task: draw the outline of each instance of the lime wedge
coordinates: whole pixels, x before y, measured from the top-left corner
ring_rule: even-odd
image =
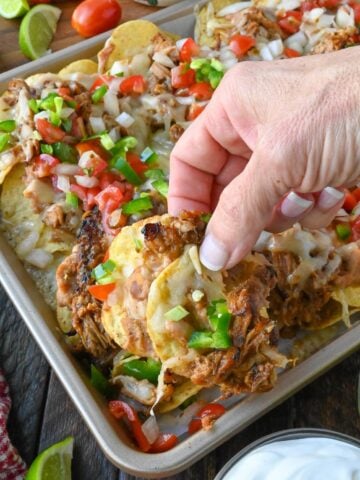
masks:
[[[50,5],[40,4],[30,10],[23,19],[20,26],[19,39],[20,48],[25,56],[33,60],[42,56],[46,53],[56,30],[57,23],[61,14],[61,10],[58,8]]]
[[[30,8],[27,0],[0,0],[0,16],[1,16],[7,19],[11,19],[25,15],[29,10]]]
[[[73,437],[67,437],[66,439],[51,446],[39,454],[31,465],[26,475],[25,480],[71,480],[71,464],[74,440]]]

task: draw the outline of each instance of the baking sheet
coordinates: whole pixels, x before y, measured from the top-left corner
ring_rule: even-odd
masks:
[[[277,386],[270,392],[248,396],[232,407],[231,412],[220,418],[211,432],[201,431],[184,441],[168,452],[155,455],[144,454],[136,450],[119,424],[109,413],[105,401],[91,385],[89,379],[68,349],[63,337],[57,325],[55,315],[46,304],[19,260],[1,235],[0,237],[0,280],[46,357],[78,409],[105,454],[112,463],[131,474],[148,478],[159,478],[171,475],[185,469],[235,434],[244,428],[351,353],[360,346],[360,324],[358,323],[295,368],[280,375]],[[96,37],[0,75],[0,89],[4,90],[9,80],[18,77],[26,77],[39,72],[56,71],[76,59],[93,57],[99,51],[109,34],[103,34]],[[185,1],[174,6],[146,17],[163,28],[185,36],[191,35],[194,28],[193,1]]]

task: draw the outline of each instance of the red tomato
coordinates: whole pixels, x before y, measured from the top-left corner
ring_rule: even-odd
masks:
[[[354,4],[352,7],[354,11],[355,23],[356,24],[360,24],[360,4]]]
[[[319,7],[319,5],[317,1],[311,0],[306,0],[302,2],[300,7],[301,13],[304,13],[305,11],[309,11],[315,8]]]
[[[180,62],[185,62],[189,63],[193,57],[198,55],[200,51],[200,48],[192,38],[188,38],[183,45],[180,50],[179,55]]]
[[[93,139],[92,140],[88,140],[84,142],[78,143],[75,147],[77,150],[80,156],[84,153],[91,150],[95,152],[98,156],[105,160],[109,160],[109,154],[102,146],[99,139]]]
[[[88,290],[93,297],[103,302],[107,299],[108,295],[114,290],[115,286],[115,282],[103,285],[94,285],[88,286]]]
[[[189,94],[194,96],[196,100],[204,101],[205,100],[209,100],[212,96],[214,90],[211,87],[208,83],[204,82],[200,82],[193,85],[189,88]]]
[[[351,193],[356,199],[358,203],[360,200],[360,187],[355,188]]]
[[[98,187],[88,188],[86,199],[86,209],[84,206],[84,210],[89,210],[93,208],[96,204],[96,202],[95,197],[100,193],[101,189]]]
[[[127,152],[126,157],[127,161],[135,172],[139,175],[141,175],[148,169],[148,165],[147,165],[141,161],[140,157],[134,153],[130,152]]]
[[[99,177],[99,182],[101,190],[105,189],[108,186],[114,182],[120,180],[120,177],[116,174],[112,172],[102,172]]]
[[[347,191],[346,192],[344,200],[343,207],[347,212],[351,212],[355,207],[357,203],[356,197],[351,193],[351,192]]]
[[[133,75],[124,79],[120,85],[120,92],[124,95],[136,94],[140,94],[144,93],[147,87],[146,81],[142,75]]]
[[[72,125],[70,133],[73,136],[80,139],[85,137],[87,135],[86,132],[84,122],[82,118],[77,116],[75,113],[69,118],[72,120]]]
[[[205,108],[205,106],[201,105],[196,104],[198,103],[193,103],[190,107],[187,115],[187,119],[188,121],[192,121],[196,119],[202,112]]]
[[[281,17],[278,21],[279,26],[283,29],[282,30],[288,34],[293,34],[299,31],[301,21],[302,17],[302,13],[299,11],[286,11]]]
[[[108,85],[110,82],[114,77],[107,75],[99,75],[101,76],[97,77],[90,88],[90,92],[92,92],[98,88],[99,87],[105,84]]]
[[[70,187],[70,191],[76,194],[80,200],[84,202],[85,203],[87,199],[87,190],[86,188],[76,184],[71,184]]]
[[[171,81],[172,87],[176,89],[181,88],[186,88],[190,86],[195,83],[195,71],[191,69],[185,64],[181,64],[171,69]]]
[[[245,55],[256,43],[255,39],[249,36],[242,35],[238,34],[234,34],[230,39],[229,46],[233,53],[239,58]]]
[[[222,416],[226,411],[225,407],[220,404],[216,403],[210,403],[201,408],[197,413],[196,418],[192,419],[188,426],[188,430],[189,434],[193,434],[202,428],[202,424],[201,419],[206,418],[204,417],[210,416],[212,419],[216,419]]]
[[[116,0],[83,0],[75,9],[72,15],[71,25],[81,35],[85,37],[90,37],[111,29],[117,26],[121,18],[122,11],[119,2]]]
[[[88,155],[80,160],[79,163],[85,174],[92,176],[96,176],[106,169],[108,167],[108,163],[95,153],[90,151]]]
[[[110,412],[116,419],[120,419],[125,416],[127,419],[131,428],[134,437],[140,449],[145,452],[149,451],[151,445],[150,444],[143,432],[141,423],[135,409],[124,402],[119,400],[114,400],[109,402],[109,408]]]
[[[118,208],[123,201],[124,197],[122,190],[119,186],[113,184],[108,186],[97,195],[96,194],[95,200],[101,212],[105,212],[109,214],[113,212],[114,210]]]
[[[66,133],[58,127],[53,125],[47,120],[44,118],[38,118],[36,121],[36,127],[44,141],[49,144],[52,144],[61,141],[65,137]]]
[[[352,231],[352,235],[351,240],[354,241],[360,240],[360,217],[359,215],[351,225]]]
[[[52,173],[53,168],[61,162],[56,158],[50,155],[46,154],[39,154],[41,155],[35,157],[34,160],[34,171],[35,175],[39,178],[50,176]]]
[[[178,437],[174,434],[160,434],[156,441],[153,443],[148,451],[151,453],[161,453],[169,450],[173,448],[178,442]]]
[[[285,47],[287,48],[284,48],[284,53],[287,58],[295,58],[301,56],[301,54],[297,51],[293,49],[289,48]]]
[[[342,0],[318,0],[318,3],[319,7],[323,7],[331,10],[337,8],[342,2]]]

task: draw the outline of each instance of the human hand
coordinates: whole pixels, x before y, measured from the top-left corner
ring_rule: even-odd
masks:
[[[309,228],[319,228],[330,223],[343,202],[343,187],[355,184],[360,175],[360,81],[360,47],[353,47],[336,53],[270,62],[242,62],[227,73],[206,109],[182,136],[172,152],[170,168],[169,213],[176,214],[183,210],[214,211],[207,228],[206,236],[200,250],[202,263],[213,270],[233,267],[251,250],[262,230],[281,231],[298,222]]]

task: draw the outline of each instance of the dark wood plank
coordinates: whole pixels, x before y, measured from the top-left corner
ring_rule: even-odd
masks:
[[[18,41],[18,33],[20,22],[18,19],[12,20],[6,20],[0,17],[0,34],[1,38],[0,47],[0,72],[8,70],[29,61],[19,50]],[[51,46],[52,51],[56,51],[79,42],[83,40],[71,26],[71,17],[74,9],[79,2],[72,0],[59,0],[52,3],[62,9],[62,14],[59,21],[57,31]],[[123,21],[129,20],[147,15],[157,10],[156,8],[136,3],[132,0],[122,0],[121,3],[123,10]]]
[[[111,464],[106,458],[96,443],[93,437],[57,378],[52,371],[50,380],[40,439],[39,451],[63,439],[69,435],[74,436],[75,442],[73,468],[73,480],[115,480],[118,475],[118,469]]]
[[[26,462],[30,462],[36,454],[43,411],[47,390],[50,369],[40,350],[31,335],[2,288],[0,286],[0,365],[3,369],[10,387],[12,399],[12,409],[10,415],[8,427],[11,438]]]

